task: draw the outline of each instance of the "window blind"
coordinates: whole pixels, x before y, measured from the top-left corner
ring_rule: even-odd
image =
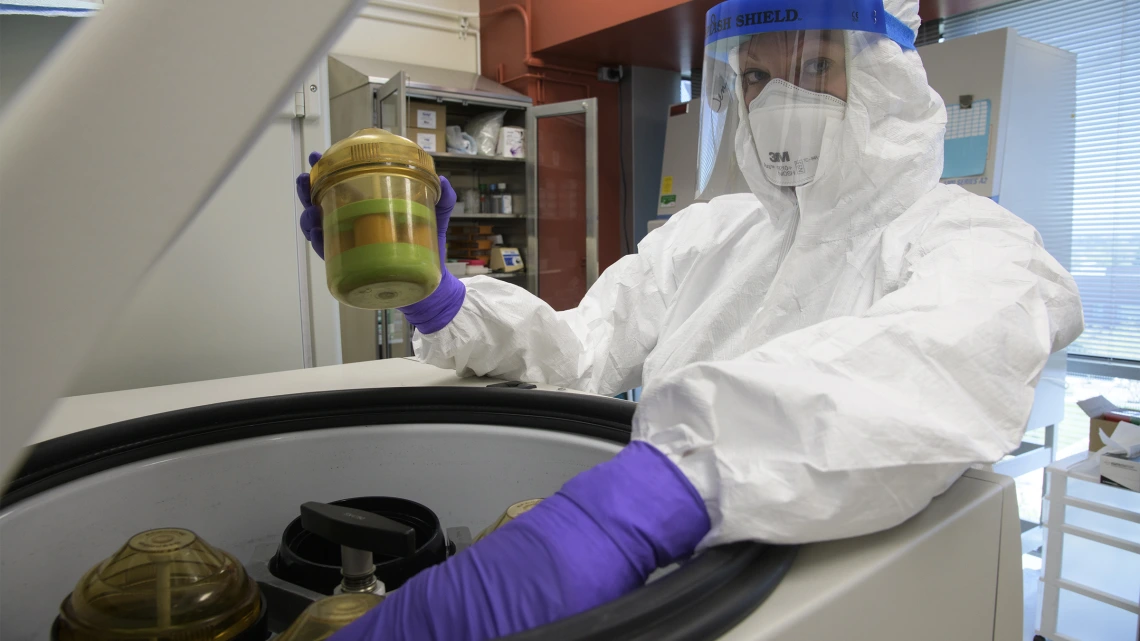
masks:
[[[1135,0],[1018,0],[944,19],[943,36],[949,39],[1007,27],[1015,28],[1019,35],[1077,54],[1075,141],[1071,271],[1080,288],[1086,321],[1085,332],[1070,349],[1071,354],[1140,361],[1140,3]]]

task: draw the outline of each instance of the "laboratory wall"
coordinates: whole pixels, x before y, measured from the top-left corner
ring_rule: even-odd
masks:
[[[281,181],[289,181],[292,173],[292,122],[280,117],[273,122],[201,212],[149,272],[132,299],[104,335],[69,392],[83,394],[298,368],[303,366],[301,315],[292,199],[288,189],[281,189]]]
[[[325,287],[323,262],[306,246],[298,248],[294,176],[309,167],[303,161],[308,152],[329,146],[325,69],[316,69],[305,86],[316,85],[318,97],[307,117],[299,117],[286,105],[198,215],[159,260],[90,355],[68,392],[74,395],[228,377],[339,363],[341,359],[337,306]],[[461,34],[460,17],[449,13],[471,13],[468,25],[477,29],[478,0],[433,0],[426,2],[373,0],[334,45],[333,52],[471,71],[478,69],[478,38],[474,32]],[[6,16],[0,19],[0,109],[78,19]],[[172,126],[210,127],[184,114]]]

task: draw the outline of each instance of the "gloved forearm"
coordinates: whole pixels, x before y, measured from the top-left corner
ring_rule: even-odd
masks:
[[[714,528],[702,546],[750,539],[791,544],[857,536],[892,527],[915,515],[974,463],[993,463],[1020,444],[1033,403],[1034,387],[1050,353],[1070,343],[1082,331],[1081,308],[1076,283],[1043,248],[1034,229],[991,202],[976,203],[950,192],[964,206],[944,206],[922,235],[908,240],[907,281],[861,314],[840,316],[788,333],[734,359],[690,364],[655,380],[642,398],[634,420],[634,436],[652,442],[675,461],[706,498]]]
[[[437,225],[438,243],[442,274],[440,285],[424,300],[401,309],[413,326],[426,334],[437,332],[450,322],[462,306],[465,296],[465,289],[462,283],[446,269],[446,239],[449,220],[456,202],[456,194],[446,177],[440,176],[440,197],[435,207]],[[296,179],[297,195],[304,209],[299,221],[304,237],[311,242],[314,250],[320,258],[324,258],[321,206],[312,202],[310,174],[302,173]],[[322,155],[314,151],[309,158],[310,165],[315,165]]]
[[[445,268],[442,275],[442,279],[436,290],[423,300],[399,309],[405,315],[409,323],[423,334],[434,334],[451,322],[461,308],[465,299],[466,289],[462,282]]]
[[[465,375],[478,375],[555,385],[609,396],[641,386],[643,368],[667,319],[667,306],[679,283],[672,275],[674,258],[666,250],[674,240],[678,225],[668,224],[645,237],[638,246],[638,254],[626,255],[604,271],[575,308],[558,311],[551,304],[516,285],[488,277],[466,279],[466,297],[461,308],[444,330],[429,336],[416,335],[415,352],[424,362]],[[539,267],[532,256],[530,270]],[[698,205],[693,215],[703,214]]]
[[[581,473],[554,495],[451,560],[420,573],[369,613],[333,637],[335,641],[425,640],[474,641],[497,638],[561,619],[612,600],[640,586],[654,569],[689,555],[710,526],[702,500],[684,475],[651,445],[636,441],[608,462]]]
[[[550,304],[522,288],[497,279],[478,277],[467,280],[466,301],[446,330],[415,344],[416,353],[426,362],[441,368],[454,369],[462,375],[478,375],[548,384],[610,396],[642,385],[643,363],[656,342],[665,311],[664,284],[657,282],[647,254],[628,255],[607,269],[576,308],[557,312]]]

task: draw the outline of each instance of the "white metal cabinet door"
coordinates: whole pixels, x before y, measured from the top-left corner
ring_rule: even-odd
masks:
[[[378,311],[357,309],[341,304],[340,308],[343,362],[355,362],[412,355],[411,342],[412,331],[402,313],[396,310],[386,310]],[[407,109],[406,76],[405,72],[398,72],[382,85],[373,89],[372,125],[406,138],[406,113]],[[352,131],[342,131],[342,135],[349,135]]]
[[[406,74],[400,71],[377,90],[375,102],[377,126],[407,138],[407,118],[408,106],[406,92]],[[411,344],[413,330],[402,313],[397,310],[381,310],[378,316],[380,358],[400,358],[414,355]]]

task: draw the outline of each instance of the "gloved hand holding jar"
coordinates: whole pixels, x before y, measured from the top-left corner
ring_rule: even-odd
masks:
[[[462,305],[465,291],[460,281],[445,268],[446,229],[457,198],[447,178],[436,177],[430,157],[409,141],[377,129],[362,130],[333,146],[326,157],[314,152],[308,158],[314,174],[301,174],[297,179],[297,194],[304,208],[300,221],[301,230],[319,256],[325,259],[330,292],[345,304],[372,309],[398,308],[419,331],[431,334],[446,325]],[[398,155],[406,163],[398,169],[375,166]],[[322,215],[322,206],[331,210],[328,216]]]

